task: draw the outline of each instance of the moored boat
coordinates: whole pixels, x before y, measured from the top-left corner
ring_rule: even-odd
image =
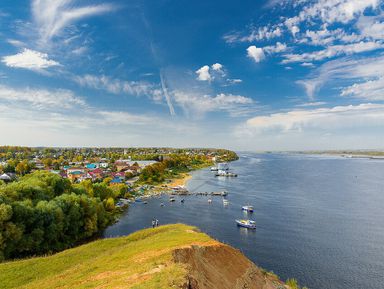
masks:
[[[248,206],[244,206],[243,205],[242,210],[248,212],[253,212],[254,210],[253,206],[247,205]]]
[[[249,220],[236,220],[237,225],[243,227],[251,229],[256,229],[256,222],[252,220],[247,219]]]

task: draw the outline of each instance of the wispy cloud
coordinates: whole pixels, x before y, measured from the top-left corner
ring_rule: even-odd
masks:
[[[78,7],[74,0],[57,0],[53,1],[49,0],[33,0],[31,8],[32,8],[33,21],[40,35],[40,39],[43,43],[48,41],[62,32],[68,26],[87,17],[104,14],[113,11],[116,7],[110,4],[91,5]]]
[[[326,49],[318,51],[308,53],[296,54],[288,54],[284,55],[285,59],[281,62],[284,64],[296,62],[306,62],[317,61],[329,58],[333,58],[337,56],[343,56],[348,55],[370,51],[384,48],[384,44],[377,42],[361,42],[357,43],[342,45],[338,45],[328,46]]]
[[[304,87],[309,97],[313,98],[318,90],[325,84],[334,81],[341,80],[352,81],[356,83],[349,86],[340,88],[341,92],[341,96],[351,96],[356,98],[367,99],[372,101],[382,99],[380,96],[381,92],[384,88],[384,82],[381,80],[384,76],[384,56],[375,57],[369,57],[356,59],[350,58],[344,58],[328,62],[324,64],[317,69],[306,79],[297,82]]]
[[[247,120],[246,125],[247,129],[256,133],[261,133],[267,130],[286,132],[293,131],[302,131],[306,129],[319,128],[317,129],[333,130],[339,128],[352,128],[372,126],[378,126],[384,119],[384,104],[376,104],[366,103],[357,105],[338,106],[329,108],[322,108],[303,110],[305,109],[299,109],[286,112],[276,113],[265,116],[258,116]]]
[[[222,93],[218,94],[214,96],[207,95],[194,92],[187,92],[178,90],[173,92],[175,102],[179,106],[188,114],[186,115],[191,115],[200,117],[209,112],[222,111],[227,112],[234,116],[234,115],[238,116],[241,114],[240,111],[244,111],[244,107],[250,108],[249,106],[253,105],[254,101],[250,98],[239,95],[226,94]]]
[[[148,95],[152,96],[155,94],[159,93],[159,88],[151,83],[140,81],[130,81],[118,79],[115,79],[105,75],[93,75],[87,74],[85,75],[77,76],[73,76],[73,80],[81,86],[97,90],[103,90],[113,94],[123,94],[139,96],[142,95]]]
[[[20,88],[16,89],[8,86],[0,85],[0,100],[5,101],[9,103],[20,104],[27,104],[35,109],[57,109],[59,110],[63,108],[67,109],[75,107],[84,107],[86,104],[83,98],[77,96],[72,92],[68,90],[59,89],[53,90],[42,89],[28,88]]]
[[[162,71],[161,70],[160,74],[162,91],[167,103],[169,110],[169,111],[172,116],[176,115],[173,105],[170,93],[169,93],[167,84],[165,78],[164,72]]]

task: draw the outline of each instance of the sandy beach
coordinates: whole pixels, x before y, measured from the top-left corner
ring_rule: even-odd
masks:
[[[179,178],[172,179],[172,182],[166,185],[169,187],[184,186],[186,186],[187,182],[193,177],[188,173],[184,173],[186,174],[182,174]]]

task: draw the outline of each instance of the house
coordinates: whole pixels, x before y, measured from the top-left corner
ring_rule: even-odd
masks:
[[[85,174],[83,171],[69,171],[71,172],[67,172],[67,176],[69,180],[70,179],[73,183],[74,182],[76,181],[84,178]]]
[[[126,179],[125,178],[125,172],[120,172],[113,174],[114,178]]]
[[[86,168],[90,170],[93,170],[98,168],[98,165],[93,163],[89,163],[91,164],[86,164]]]
[[[89,172],[90,176],[91,174],[92,179],[102,179],[104,177],[104,173],[103,170],[100,169],[100,168],[96,168],[98,169],[95,169]]]
[[[123,183],[121,179],[117,177],[118,178],[114,178],[110,183],[110,185],[118,185]]]
[[[99,165],[100,168],[108,168],[108,166],[109,166],[107,162],[100,162]]]
[[[85,168],[81,167],[69,167],[71,168],[67,168],[67,174],[74,172],[78,172],[85,173],[86,169],[85,171]]]

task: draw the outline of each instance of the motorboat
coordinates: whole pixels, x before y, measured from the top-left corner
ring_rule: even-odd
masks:
[[[230,172],[229,172],[225,170],[218,170],[218,171],[215,175],[215,176],[220,177],[237,177],[237,174]]]
[[[252,213],[254,210],[253,206],[247,205],[245,206],[243,206],[242,209],[244,211]]]
[[[256,229],[256,222],[252,220],[246,219],[248,220],[236,220],[237,225],[243,227],[250,229]]]

